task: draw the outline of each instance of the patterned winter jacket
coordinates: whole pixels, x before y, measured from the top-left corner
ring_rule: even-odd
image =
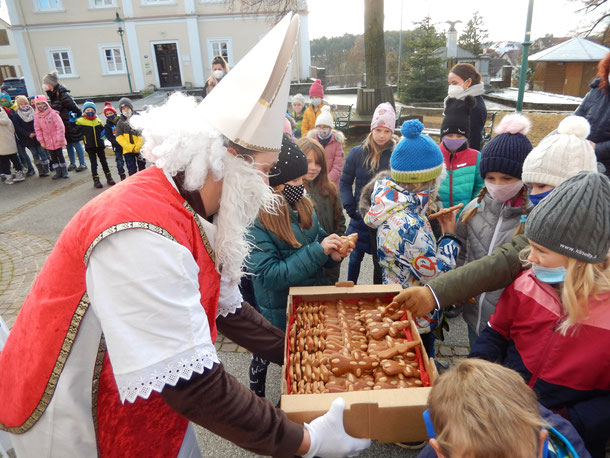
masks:
[[[480,152],[466,146],[454,153],[449,152],[442,141],[439,146],[442,152],[447,172],[447,176],[442,182],[439,188],[439,195],[445,208],[461,203],[465,206],[472,200],[476,198],[479,192],[484,185],[484,181],[480,175],[479,170]]]
[[[371,207],[364,220],[369,227],[377,228],[377,252],[382,272],[384,284],[399,284],[405,287],[424,284],[430,279],[455,267],[461,243],[452,236],[444,236],[437,242],[425,214],[428,202],[428,193],[413,193],[404,189],[387,177],[377,180],[371,199]],[[431,332],[438,323],[439,315],[436,311],[417,320],[420,333]]]

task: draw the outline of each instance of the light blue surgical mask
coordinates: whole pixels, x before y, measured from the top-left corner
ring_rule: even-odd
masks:
[[[552,189],[545,192],[536,194],[529,194],[529,199],[535,207],[535,205],[536,205],[551,192],[552,192],[553,189]]]
[[[566,267],[562,266],[551,268],[543,267],[533,263],[532,265],[535,276],[541,281],[545,283],[552,284],[560,283],[564,282],[567,271]]]

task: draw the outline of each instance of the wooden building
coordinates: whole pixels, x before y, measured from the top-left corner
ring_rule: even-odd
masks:
[[[610,50],[604,46],[583,38],[576,37],[532,55],[528,60],[537,63],[533,78],[533,90],[582,97],[589,91],[589,84],[596,74],[598,62],[605,57]]]

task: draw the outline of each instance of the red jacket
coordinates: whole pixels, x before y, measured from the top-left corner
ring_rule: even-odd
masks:
[[[589,447],[592,441],[600,441],[603,445],[610,434],[610,293],[601,294],[589,302],[589,317],[579,324],[570,328],[565,336],[558,331],[558,325],[565,318],[557,292],[551,285],[540,282],[535,276],[532,270],[528,269],[520,274],[504,291],[490,320],[489,325],[479,337],[469,356],[498,362],[521,373],[528,385],[532,387],[545,407],[562,412],[575,426]]]
[[[159,168],[152,167],[101,194],[81,208],[64,229],[29,293],[0,356],[0,428],[15,433],[25,433],[35,424],[47,408],[68,359],[82,320],[88,311],[89,301],[87,294],[86,269],[90,253],[100,241],[118,231],[142,228],[174,240],[189,250],[198,264],[201,304],[207,314],[212,341],[216,339],[216,319],[220,279],[213,260],[213,253],[192,210],[186,207],[184,198],[173,188]],[[189,421],[169,408],[156,391],[147,399],[138,398],[134,403],[121,404],[108,353],[102,344],[95,350],[100,368],[84,384],[90,383],[95,409],[92,413],[96,426],[96,439],[100,456],[113,456],[119,448],[124,456],[177,456]]]

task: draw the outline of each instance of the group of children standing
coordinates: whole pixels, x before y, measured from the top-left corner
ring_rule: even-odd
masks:
[[[319,112],[313,133],[299,140],[281,152],[272,185],[281,199],[282,209],[273,215],[262,211],[251,233],[255,248],[247,266],[254,279],[254,291],[263,315],[284,330],[286,298],[290,286],[332,284],[338,277],[339,256],[336,235],[357,232],[360,238],[349,256],[348,279],[356,282],[364,253],[376,254],[381,283],[397,283],[406,288],[426,284],[429,280],[461,265],[484,257],[514,237],[527,237],[532,250],[523,256],[531,265],[506,289],[484,293],[463,307],[473,356],[487,359],[517,371],[529,386],[518,388],[524,392],[532,389],[540,397],[542,417],[567,419],[568,430],[579,433],[592,456],[601,456],[610,431],[610,382],[608,378],[610,311],[610,263],[607,252],[610,247],[610,181],[596,170],[594,149],[586,139],[589,131],[586,119],[571,115],[534,149],[527,136],[531,122],[522,115],[507,115],[500,121],[493,138],[479,151],[469,148],[469,113],[474,105],[470,97],[447,100],[439,145],[422,133],[423,125],[417,120],[404,122],[399,143],[393,135],[396,114],[389,103],[377,107],[367,139],[348,153],[337,188],[330,175],[328,155],[321,140],[327,137],[326,110]],[[445,318],[439,307],[416,319],[426,350],[434,355],[434,332]],[[267,362],[253,358],[252,389],[264,396],[264,377],[256,376]],[[437,216],[438,224],[427,219],[430,213],[462,203],[463,207]],[[436,441],[438,457],[453,438]],[[483,364],[468,371],[494,371],[496,366]],[[346,231],[341,209],[346,210],[351,219]],[[544,437],[558,432],[549,428]],[[537,413],[533,419],[544,424]],[[504,393],[513,400],[516,394]]]
[[[112,146],[115,155],[118,173],[121,180],[126,179],[124,163],[130,176],[144,169],[146,164],[140,153],[143,141],[140,133],[130,126],[130,117],[136,113],[129,98],[122,98],[119,102],[120,116],[110,102],[106,102],[103,111],[106,120],[104,124],[97,116],[95,104],[89,100],[84,103],[82,112],[69,95],[69,91],[58,82],[56,73],[51,73],[43,77],[43,86],[48,94],[35,96],[29,100],[24,96],[17,96],[14,105],[8,95],[4,93],[0,94],[2,109],[0,116],[0,134],[3,140],[0,150],[0,173],[6,184],[12,184],[35,174],[33,166],[25,150],[30,150],[40,177],[50,176],[51,168],[55,173],[52,179],[69,178],[68,171],[73,170],[79,172],[88,168],[83,155],[86,150],[91,164],[92,177],[95,188],[102,188],[97,169],[99,161],[105,175],[107,184],[111,186],[115,184],[106,159],[104,138],[108,139]],[[71,163],[67,164],[63,153],[65,146]],[[80,164],[76,166],[76,151]],[[21,170],[27,165],[27,173]],[[10,172],[12,163],[15,173]]]

